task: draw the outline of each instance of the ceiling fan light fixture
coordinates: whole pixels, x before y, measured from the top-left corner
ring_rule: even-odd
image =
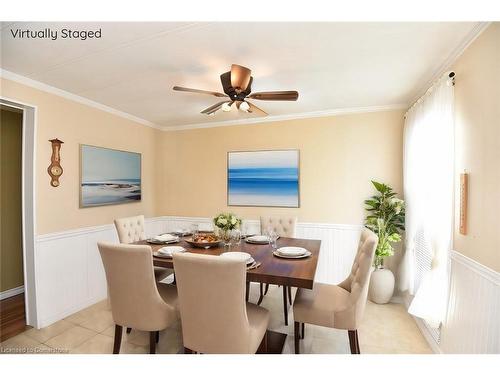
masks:
[[[243,112],[248,112],[248,111],[250,107],[248,103],[244,101],[240,104],[240,110],[245,111]]]
[[[228,103],[224,103],[221,108],[223,110],[221,111],[227,112],[231,111],[231,105]]]

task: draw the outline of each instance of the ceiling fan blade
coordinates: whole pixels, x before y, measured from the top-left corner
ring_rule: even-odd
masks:
[[[251,70],[245,67],[236,64],[232,64],[231,69],[231,86],[239,92],[241,91],[245,91],[248,86],[250,82],[251,74]]]
[[[173,89],[175,91],[191,92],[194,93],[206,94],[218,97],[225,97],[228,95],[219,92],[209,91],[205,90],[195,89],[177,86],[174,86]]]
[[[268,92],[259,92],[253,93],[247,97],[250,98],[259,100],[263,100],[286,101],[295,101],[298,99],[298,95],[299,95],[297,91],[272,91]]]
[[[250,108],[248,110],[249,113],[254,113],[259,114],[267,117],[268,113],[256,106],[247,100],[244,102],[248,103]]]
[[[223,101],[213,105],[207,108],[200,113],[209,115],[215,112],[221,108],[223,104],[227,103],[231,103],[231,101],[230,100],[226,101]]]

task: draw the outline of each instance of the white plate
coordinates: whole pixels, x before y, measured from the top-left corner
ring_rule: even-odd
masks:
[[[163,247],[159,249],[157,253],[158,255],[159,256],[172,257],[172,254],[186,251],[186,249],[180,246],[169,246],[167,247]]]
[[[278,251],[274,251],[273,254],[274,256],[287,259],[297,259],[306,258],[310,256],[311,256],[312,253],[308,251],[304,254],[299,256],[288,256],[280,254]]]
[[[241,260],[246,262],[248,264],[251,260],[252,262],[254,261],[250,254],[245,252],[225,252],[227,253],[222,253],[220,256],[225,258],[237,260]]]
[[[248,242],[255,243],[269,243],[269,238],[268,236],[260,235],[254,235],[256,236],[251,236],[246,238],[245,240]]]
[[[161,242],[169,242],[178,241],[180,237],[169,234],[164,234],[162,235],[161,235],[153,237],[153,240]]]
[[[186,236],[191,234],[191,232],[189,230],[185,229],[177,229],[173,231],[173,233],[179,236]]]
[[[307,252],[306,248],[290,246],[285,246],[287,247],[282,247],[276,250],[280,253],[280,255],[288,256],[292,256],[294,257],[306,254]]]

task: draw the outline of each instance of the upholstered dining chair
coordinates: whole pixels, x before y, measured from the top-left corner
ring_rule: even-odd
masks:
[[[118,354],[120,350],[123,326],[150,332],[150,353],[155,353],[160,331],[170,326],[177,318],[177,291],[175,286],[155,282],[153,267],[152,251],[149,245],[130,245],[99,242],[98,246],[105,270],[112,314],[115,325],[115,332],[113,353]]]
[[[290,237],[292,238],[296,236],[297,217],[275,216],[261,216],[260,221],[261,233],[264,234],[270,229],[277,233],[280,237]],[[288,325],[288,303],[292,305],[292,296],[291,287],[283,287],[283,304],[285,325]],[[260,283],[260,295],[257,304],[260,305],[269,288],[269,284]]]
[[[372,232],[365,228],[361,234],[357,252],[349,276],[338,285],[315,283],[312,290],[298,289],[293,306],[295,343],[295,353],[299,354],[299,340],[304,338],[305,323],[327,327],[348,330],[351,354],[360,354],[359,340],[357,331],[365,309],[370,278],[373,270],[373,260],[378,241],[378,237]],[[302,333],[299,332],[302,327]]]
[[[177,279],[177,285],[183,338],[184,352],[189,353],[228,354],[235,353],[248,354],[255,353],[262,344],[263,351],[267,350],[267,337],[266,333],[269,321],[269,312],[265,309],[245,301],[246,283],[246,262],[216,256],[187,253],[177,253],[172,256]]]
[[[124,244],[128,244],[146,239],[145,230],[145,223],[143,214],[136,216],[117,219],[114,220],[115,228],[116,228],[120,243]],[[173,273],[173,271],[165,268],[154,267],[154,271],[156,280],[160,281],[164,279]]]

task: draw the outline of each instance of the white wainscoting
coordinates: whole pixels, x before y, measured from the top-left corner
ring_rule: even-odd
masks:
[[[443,353],[493,353],[500,354],[500,273],[494,271],[457,252],[453,251],[451,255],[451,265],[450,290],[447,319],[441,330],[441,337],[440,348]]]
[[[106,297],[107,293],[104,271],[96,245],[97,241],[105,241],[118,242],[113,224],[37,236],[36,260],[37,328],[45,327]],[[456,252],[452,252],[451,261],[450,295],[447,319],[441,330],[441,340],[439,344],[431,342],[432,337],[426,336],[436,352],[449,353],[500,353],[500,278],[499,274]],[[299,223],[297,229],[297,237],[322,240],[322,244],[316,277],[316,281],[327,283],[337,283],[349,274],[362,226],[316,223]],[[181,228],[186,228],[195,223],[209,228],[212,222],[207,218],[170,216],[146,219],[146,234],[151,236]],[[258,220],[244,221],[248,232],[259,233],[260,229]],[[425,325],[419,324],[425,335]]]
[[[113,225],[100,226],[43,235],[38,236],[35,250],[36,260],[37,328],[41,328],[49,325],[101,300],[106,298],[107,292],[104,270],[96,244],[100,241],[119,242]],[[297,237],[323,240],[322,244],[316,277],[316,281],[327,283],[337,283],[349,274],[356,250],[362,226],[316,223],[299,223],[297,229]],[[146,219],[146,235],[152,236],[179,228],[186,228],[195,223],[200,224],[200,228],[212,226],[209,218],[167,216]],[[259,221],[250,219],[244,222],[248,231],[254,233],[260,233]]]
[[[435,353],[454,354],[484,354],[493,353],[500,354],[500,273],[494,271],[455,251],[451,251],[451,257],[449,298],[446,318],[440,329],[440,341],[437,342],[427,326],[420,318],[414,317],[419,328]],[[411,299],[407,298],[404,302],[408,308]]]

